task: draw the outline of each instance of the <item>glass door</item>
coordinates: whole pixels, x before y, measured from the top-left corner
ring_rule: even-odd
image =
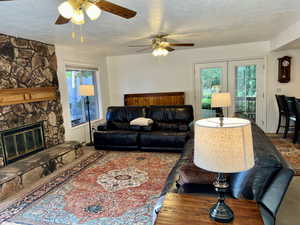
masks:
[[[197,64],[195,66],[195,79],[196,101],[196,118],[200,119],[201,118],[216,117],[216,112],[211,107],[211,95],[214,93],[223,92],[227,90],[227,62],[221,62],[219,63]]]
[[[264,59],[259,60],[253,60],[229,61],[204,64],[195,64],[195,109],[196,119],[199,119],[211,117],[216,117],[216,112],[211,107],[211,94],[219,92],[230,92],[232,97],[232,106],[227,109],[225,107],[223,110],[225,116],[236,117],[241,117],[249,119],[255,122],[262,128],[265,129],[265,118],[264,111],[265,113],[264,86]]]
[[[255,122],[260,126],[264,128],[263,107],[265,105],[263,100],[264,96],[263,92],[264,88],[264,84],[263,67],[264,63],[263,60],[250,60],[248,61],[232,61],[228,63],[229,74],[228,89],[233,97],[233,102],[229,114],[238,117],[246,118]]]

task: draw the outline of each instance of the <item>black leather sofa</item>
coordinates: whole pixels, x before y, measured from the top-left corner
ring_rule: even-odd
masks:
[[[182,151],[186,142],[190,136],[191,133],[190,124],[193,120],[193,107],[190,105],[182,105],[178,106],[161,106],[139,107],[128,106],[126,107],[108,107],[105,124],[101,124],[94,133],[94,143],[95,149],[119,149],[123,150],[130,149],[137,149],[153,151]],[[152,125],[144,127],[140,126],[131,126],[130,121],[139,117],[151,118],[154,122]]]
[[[263,218],[265,225],[275,225],[276,215],[282,201],[294,174],[292,169],[259,127],[252,123],[252,129],[254,146],[255,166],[250,170],[229,175],[231,186],[227,197],[255,200],[258,202],[261,214]],[[185,165],[193,164],[194,139],[192,137],[186,144],[181,157],[173,168],[168,177],[165,185],[153,213],[153,222],[163,203],[166,193],[170,192],[198,194],[216,195],[212,184],[204,184],[188,183],[180,184],[178,183],[180,171]],[[207,173],[199,173],[199,176],[210,176],[215,174],[205,171]]]

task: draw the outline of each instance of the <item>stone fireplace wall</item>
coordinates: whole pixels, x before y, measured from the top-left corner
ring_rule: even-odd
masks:
[[[20,127],[29,124],[35,123],[39,121],[44,121],[45,137],[45,143],[47,148],[64,142],[64,133],[65,133],[63,125],[62,108],[60,100],[60,94],[58,90],[57,65],[57,61],[54,46],[36,41],[31,40],[27,40],[6,35],[0,33],[0,89],[19,88],[50,87],[57,87],[56,93],[57,97],[56,100],[31,103],[20,104],[5,106],[0,106],[0,130],[6,130],[11,128]]]

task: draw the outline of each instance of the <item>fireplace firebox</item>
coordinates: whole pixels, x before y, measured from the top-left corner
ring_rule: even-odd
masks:
[[[3,131],[0,132],[0,167],[6,165],[24,157],[45,149],[44,135],[44,131],[43,122],[39,122],[34,124],[23,126],[24,127],[15,128]]]

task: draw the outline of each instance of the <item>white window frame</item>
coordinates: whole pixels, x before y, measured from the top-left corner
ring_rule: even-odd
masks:
[[[69,88],[66,76],[66,72],[69,70],[80,70],[78,71],[86,70],[90,70],[95,71],[94,80],[95,96],[97,97],[98,109],[98,118],[91,120],[91,123],[94,123],[102,120],[103,114],[102,103],[101,86],[99,73],[100,69],[98,67],[87,65],[75,64],[71,63],[73,64],[65,64],[64,74],[66,83],[66,87]],[[72,126],[72,117],[69,104],[70,99],[69,98],[68,90],[67,89],[68,107],[68,116],[69,120],[68,122],[71,129],[76,129],[87,125],[88,121],[79,124],[74,126]]]

